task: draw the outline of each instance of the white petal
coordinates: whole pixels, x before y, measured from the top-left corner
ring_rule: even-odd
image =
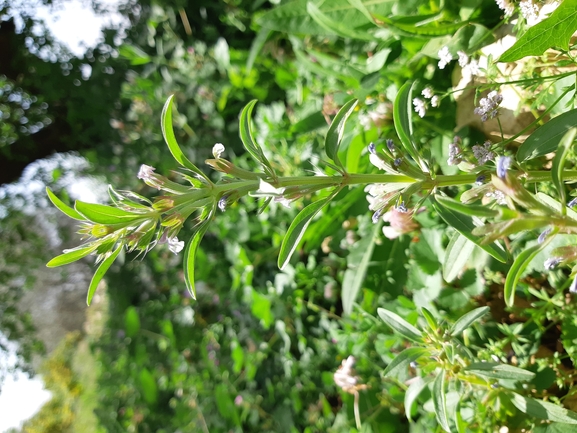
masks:
[[[172,237],[174,238],[170,238],[166,241],[168,242],[169,250],[175,254],[178,254],[184,247],[184,241],[179,241],[177,237]]]
[[[284,192],[284,188],[276,188],[270,184],[260,179],[259,188],[258,192],[256,193],[269,194],[279,195]]]
[[[213,147],[212,152],[215,159],[219,159],[224,151],[225,151],[225,148],[223,144],[221,143],[216,143]]]

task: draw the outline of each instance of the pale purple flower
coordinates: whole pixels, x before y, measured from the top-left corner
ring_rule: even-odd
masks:
[[[457,165],[462,162],[462,158],[460,146],[455,142],[449,144],[449,157],[447,161],[447,164],[453,166],[453,165]]]
[[[479,107],[475,108],[474,113],[481,116],[482,123],[486,121],[490,118],[495,118],[498,114],[498,106],[503,101],[503,97],[495,91],[491,91],[485,98],[481,98],[479,102]]]
[[[575,198],[574,198],[569,202],[567,206],[571,208],[575,206],[576,204],[577,206],[577,197]]]
[[[395,150],[394,141],[391,139],[387,139],[386,142],[387,148],[390,150],[388,151],[394,152]]]
[[[548,258],[544,263],[544,268],[548,270],[552,270],[553,269],[559,265],[560,262],[561,264],[562,258],[560,257],[551,257],[553,258]]]
[[[425,116],[426,112],[426,105],[424,101],[422,99],[418,98],[414,98],[413,101],[414,108],[415,112],[417,112],[420,117],[422,118]]]
[[[447,64],[451,62],[453,58],[447,46],[445,46],[439,50],[438,54],[439,60],[438,65],[439,69],[444,69]]]
[[[376,154],[376,147],[374,143],[372,141],[368,146],[368,150],[370,154]]]
[[[509,168],[511,164],[511,157],[504,156],[502,156],[497,159],[497,173],[498,177],[503,178],[506,176],[507,171]]]
[[[481,145],[475,145],[472,147],[473,155],[477,160],[479,165],[483,165],[489,161],[495,159],[495,154],[491,150],[491,142],[487,141]]]
[[[161,177],[154,172],[156,168],[143,164],[142,164],[137,175],[138,179],[142,180],[148,185],[159,190],[160,190],[164,182]]]
[[[550,228],[548,228],[541,233],[538,238],[538,243],[541,244],[545,241],[546,237],[551,233],[552,229]]]
[[[235,398],[234,403],[236,406],[240,406],[243,402],[243,397],[241,395],[237,395]]]
[[[572,293],[577,293],[577,275],[576,275],[569,289],[569,292]]]

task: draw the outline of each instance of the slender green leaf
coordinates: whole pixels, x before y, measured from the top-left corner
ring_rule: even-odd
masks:
[[[372,16],[370,12],[361,0],[348,0],[348,3],[360,12],[366,17],[369,22],[374,22],[374,18]]]
[[[252,134],[251,128],[252,112],[258,100],[252,100],[242,110],[239,121],[239,134],[244,146],[249,153],[256,161],[260,163],[267,174],[272,177],[276,177],[274,171],[271,167],[270,163],[264,154],[261,148],[255,140]]]
[[[422,348],[418,347],[412,347],[404,350],[395,357],[388,365],[382,374],[386,377],[392,377],[397,378],[402,377],[402,375],[406,373],[409,366],[413,362],[429,353],[427,349]]]
[[[412,17],[414,16],[404,17],[399,17],[392,19],[382,15],[375,14],[374,18],[379,21],[384,23],[386,27],[398,34],[405,36],[427,37],[449,35],[453,34],[458,30],[469,23],[468,21],[453,23],[437,23],[429,25],[417,25],[420,22],[426,22],[431,20],[432,15]],[[412,24],[415,20],[417,24]],[[441,16],[436,14],[433,16]]]
[[[566,196],[565,185],[563,181],[563,171],[566,159],[570,148],[574,141],[577,134],[577,128],[571,128],[562,138],[558,146],[552,165],[551,173],[553,182],[558,192],[561,204],[566,202]],[[568,207],[562,205],[561,211],[564,216]]]
[[[405,393],[404,403],[406,416],[409,421],[412,421],[411,414],[413,406],[421,392],[424,390],[428,383],[419,376],[417,376],[411,382],[411,384]]]
[[[337,189],[328,196],[310,204],[303,209],[301,211],[292,222],[282,242],[278,259],[278,265],[281,270],[288,264],[292,255],[296,249],[306,230],[311,221],[321,209],[331,201],[339,190]]]
[[[83,201],[76,201],[75,206],[76,211],[92,222],[100,224],[123,224],[143,217],[143,214],[137,214],[123,210],[118,208],[105,205],[82,202]]]
[[[508,255],[498,243],[487,245],[482,244],[482,238],[479,237],[472,234],[472,232],[476,227],[471,217],[457,213],[452,210],[445,207],[438,202],[435,196],[431,195],[429,198],[435,210],[447,224],[451,226],[462,235],[490,254],[492,256],[499,261],[505,263],[508,259]]]
[[[475,322],[490,311],[490,308],[485,306],[477,308],[465,314],[458,319],[453,325],[450,330],[450,334],[454,336],[461,334],[464,330],[468,328]]]
[[[470,257],[476,245],[458,232],[455,231],[448,245],[445,253],[445,257],[443,265],[443,277],[445,281],[452,282],[462,271]]]
[[[465,371],[469,372],[476,375],[484,378],[499,379],[505,379],[525,381],[530,381],[535,377],[535,373],[513,366],[506,364],[502,364],[491,362],[475,362],[466,367]]]
[[[343,313],[347,315],[351,313],[354,303],[364,281],[370,260],[373,254],[376,239],[382,227],[382,220],[377,224],[375,224],[371,234],[363,237],[352,246],[349,257],[360,257],[360,260],[348,261],[348,268],[344,274],[342,286],[342,296]],[[354,254],[359,251],[361,254]]]
[[[415,83],[413,82],[406,82],[401,88],[396,96],[393,108],[394,127],[404,149],[413,159],[417,160],[416,150],[413,144],[413,128],[411,119],[413,110],[412,105],[412,90]]]
[[[531,134],[518,149],[516,157],[517,161],[521,162],[543,156],[556,150],[562,138],[569,130],[577,125],[577,109],[573,109],[562,114],[552,119],[540,127]]]
[[[465,204],[448,197],[438,195],[434,198],[445,207],[452,210],[460,213],[464,215],[482,217],[486,217],[493,218],[499,215],[499,211],[495,209],[492,209],[486,206]]]
[[[438,324],[437,321],[429,310],[424,307],[421,309],[421,313],[427,322],[429,326],[432,331],[436,332],[438,328]]]
[[[560,202],[554,199],[548,195],[541,192],[536,192],[535,196],[539,201],[553,209],[559,212],[561,212],[562,207],[567,207],[566,203],[561,204]],[[567,208],[566,211],[567,216],[574,220],[577,220],[577,212],[576,212],[570,208]]]
[[[173,129],[172,122],[172,106],[175,95],[171,95],[167,100],[163,108],[161,119],[161,128],[164,139],[171,153],[177,162],[197,175],[209,182],[211,182],[206,175],[200,170],[185,156],[177,142]]]
[[[577,28],[577,0],[564,0],[554,12],[546,19],[527,30],[517,41],[514,45],[501,55],[499,62],[510,62],[515,61],[527,56],[538,56],[542,54],[549,48],[554,47],[567,51],[571,37]]]
[[[102,262],[97,269],[90,283],[87,295],[87,305],[90,306],[92,300],[98,286],[100,282],[121,251],[124,244],[120,244],[112,254],[102,261]]]
[[[348,38],[369,41],[375,40],[374,36],[366,32],[353,29],[345,23],[332,20],[329,16],[325,15],[317,5],[310,1],[307,4],[307,11],[316,23],[330,34],[333,33],[344,38]]]
[[[99,245],[91,245],[91,246],[79,248],[72,249],[67,251],[63,254],[56,257],[49,261],[46,265],[48,267],[56,267],[66,265],[81,259],[82,258],[87,256],[96,250]]]
[[[387,310],[383,308],[378,308],[377,312],[381,319],[396,332],[408,339],[415,342],[422,342],[422,332],[418,329],[406,321],[394,312]]]
[[[358,100],[351,100],[346,103],[343,106],[335,116],[327,132],[325,140],[325,151],[328,157],[340,167],[344,168],[338,157],[339,146],[340,146],[344,134],[346,121],[353,112],[357,104]]]
[[[522,396],[516,393],[511,393],[511,402],[522,412],[536,418],[569,424],[577,424],[577,413],[566,409],[558,405],[529,397]]]
[[[198,228],[194,233],[188,243],[185,250],[183,262],[184,278],[186,286],[192,298],[196,300],[195,279],[195,260],[197,251],[200,243],[210,224],[211,216],[209,216]]]
[[[154,377],[148,369],[144,368],[140,371],[139,376],[140,386],[142,390],[142,394],[146,402],[151,405],[157,401],[158,395],[158,389],[156,381]]]
[[[51,188],[46,187],[46,191],[51,202],[62,212],[71,218],[82,221],[87,219],[74,209],[63,202],[49,189]]]
[[[270,29],[265,28],[261,28],[258,32],[256,36],[253,40],[247,61],[246,66],[246,74],[250,73],[253,67],[255,61],[262,48],[266,42],[270,34],[272,33]]]
[[[445,385],[445,373],[443,369],[435,379],[433,383],[432,393],[433,403],[435,410],[436,419],[439,424],[446,432],[451,432],[449,424],[446,402]]]

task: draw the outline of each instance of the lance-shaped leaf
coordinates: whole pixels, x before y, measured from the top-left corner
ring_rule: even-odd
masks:
[[[161,119],[161,128],[163,136],[171,153],[177,162],[186,168],[190,170],[200,177],[204,179],[207,183],[211,183],[207,176],[200,170],[185,156],[177,142],[172,125],[172,106],[175,95],[171,95],[167,100],[163,108]]]
[[[119,244],[117,248],[105,259],[102,262],[97,269],[92,279],[88,290],[87,297],[87,305],[90,306],[93,297],[100,282],[110,267],[116,259],[122,249],[123,244]]]
[[[527,30],[517,41],[514,45],[501,55],[499,62],[510,62],[515,61],[527,56],[538,56],[544,53],[547,49],[553,47],[568,50],[571,37],[577,28],[577,0],[564,0],[552,14],[546,19]]]
[[[490,308],[485,306],[473,310],[465,314],[458,319],[453,325],[450,330],[450,334],[454,336],[458,335],[478,320],[490,310]]]
[[[447,432],[451,431],[450,429],[446,402],[445,385],[445,373],[443,369],[436,378],[433,383],[432,394],[433,404],[435,409],[435,413],[437,421],[442,428]]]
[[[523,162],[527,160],[543,156],[556,150],[562,137],[572,128],[577,124],[577,109],[573,109],[557,116],[540,127],[531,134],[523,143],[519,148],[517,152],[516,158],[518,162]]]
[[[320,210],[331,201],[339,190],[340,189],[336,189],[327,197],[310,204],[300,211],[291,224],[283,240],[280,250],[278,260],[278,265],[281,270],[285,268],[306,231],[307,227]]]
[[[258,100],[252,100],[244,107],[241,113],[239,123],[239,134],[245,148],[254,159],[262,165],[264,170],[271,178],[276,176],[268,160],[264,154],[260,146],[256,142],[252,134],[251,128],[252,112]]]
[[[351,100],[344,104],[332,121],[325,138],[325,149],[327,156],[341,168],[344,168],[338,157],[339,148],[344,134],[346,121],[353,112],[357,104],[358,100]]]
[[[416,376],[411,382],[411,384],[405,393],[404,403],[406,416],[409,421],[412,421],[411,415],[412,409],[413,404],[417,399],[421,392],[422,392],[429,382],[424,380],[420,376]]]
[[[513,366],[506,364],[502,364],[491,362],[477,362],[471,364],[465,368],[465,371],[472,373],[483,378],[512,380],[529,381],[535,377],[535,373]]]
[[[445,257],[443,265],[443,277],[445,281],[450,282],[454,280],[462,271],[470,257],[476,245],[458,232],[455,231],[448,245],[445,253]]]
[[[382,374],[386,377],[391,377],[398,378],[406,372],[411,363],[424,356],[430,352],[426,349],[418,347],[412,347],[404,350],[395,357],[388,365]]]
[[[377,312],[381,319],[396,332],[402,336],[412,341],[417,342],[422,342],[422,332],[418,329],[406,321],[394,312],[387,310],[383,308],[378,308]]]
[[[558,192],[561,204],[566,202],[566,195],[565,186],[563,182],[563,171],[567,155],[571,146],[574,141],[577,134],[577,128],[571,128],[562,138],[557,149],[552,165],[551,173],[553,182]],[[561,209],[562,214],[565,215],[567,210],[567,206],[562,206]]]
[[[87,219],[74,209],[63,202],[49,189],[51,188],[46,187],[46,191],[49,198],[52,203],[62,212],[71,218],[82,221]]]
[[[427,323],[432,331],[436,332],[438,328],[438,321],[432,314],[429,310],[424,307],[421,309],[421,313],[427,322]]]
[[[554,237],[554,236],[557,231],[555,229],[551,236],[548,236],[545,241],[532,247],[526,249],[517,256],[507,275],[504,287],[504,297],[506,305],[510,307],[514,305],[515,291],[518,282],[521,276],[533,258],[544,248],[545,248]]]
[[[375,40],[374,36],[364,31],[352,29],[344,22],[335,21],[321,11],[319,7],[312,2],[308,1],[306,7],[307,7],[307,11],[313,20],[321,27],[329,33],[333,33],[342,37],[369,41]]]
[[[82,258],[87,256],[96,250],[99,244],[90,245],[90,246],[72,249],[65,252],[65,253],[58,256],[49,261],[46,265],[48,267],[56,267],[66,265],[74,262]]]
[[[469,205],[455,200],[451,198],[444,196],[438,195],[434,198],[439,202],[445,207],[452,210],[468,216],[486,217],[493,218],[499,216],[500,212],[496,209],[492,209],[486,206],[476,205]]]
[[[195,260],[197,251],[200,243],[210,224],[212,217],[212,212],[201,224],[193,234],[186,247],[184,254],[183,267],[185,284],[192,298],[196,300],[195,279]]]
[[[431,195],[429,198],[434,208],[444,221],[451,226],[465,237],[487,252],[497,260],[504,263],[508,261],[508,255],[499,244],[495,243],[488,245],[484,245],[481,238],[472,234],[472,232],[476,227],[473,221],[473,218],[456,212],[443,206],[441,203],[436,200],[436,196]]]
[[[407,82],[402,86],[397,95],[393,107],[393,112],[394,126],[398,136],[405,151],[417,162],[424,173],[428,173],[428,169],[427,164],[420,156],[413,139],[412,112],[413,114],[412,99],[412,90],[416,82]]]
[[[522,396],[516,393],[512,393],[511,397],[511,401],[520,411],[536,418],[569,424],[577,425],[577,413],[566,409],[558,405],[529,397]]]
[[[78,212],[87,219],[95,223],[108,225],[111,224],[118,224],[129,223],[129,222],[143,217],[143,214],[137,214],[123,210],[118,208],[105,205],[82,202],[83,201],[76,201],[75,206],[76,211]]]

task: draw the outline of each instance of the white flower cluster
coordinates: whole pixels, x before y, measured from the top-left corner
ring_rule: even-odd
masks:
[[[469,81],[471,77],[480,75],[480,69],[478,61],[474,59],[470,59],[468,55],[463,51],[458,51],[458,62],[462,69],[462,73],[463,77],[468,77]]]
[[[504,11],[506,17],[507,16],[511,16],[513,13],[515,9],[515,5],[509,0],[496,0],[496,3],[499,8]]]
[[[490,119],[495,118],[498,114],[498,107],[503,99],[502,95],[498,94],[497,91],[491,91],[487,96],[479,101],[479,107],[475,108],[474,113],[481,116],[482,123],[486,121],[490,118]]]
[[[448,47],[444,45],[438,52],[439,61],[438,64],[439,69],[444,69],[446,65],[450,63],[453,59]]]
[[[425,116],[426,112],[426,102],[419,98],[414,98],[413,101],[414,108],[415,110],[422,119]]]
[[[524,0],[519,3],[520,11],[523,17],[528,21],[533,22],[538,20],[540,9],[538,5],[531,0]]]
[[[378,103],[374,109],[370,110],[365,114],[359,114],[359,121],[365,130],[369,130],[374,126],[380,128],[386,125],[386,123],[390,121],[392,108],[390,103],[380,102],[382,103]],[[367,105],[373,101],[366,100]]]

